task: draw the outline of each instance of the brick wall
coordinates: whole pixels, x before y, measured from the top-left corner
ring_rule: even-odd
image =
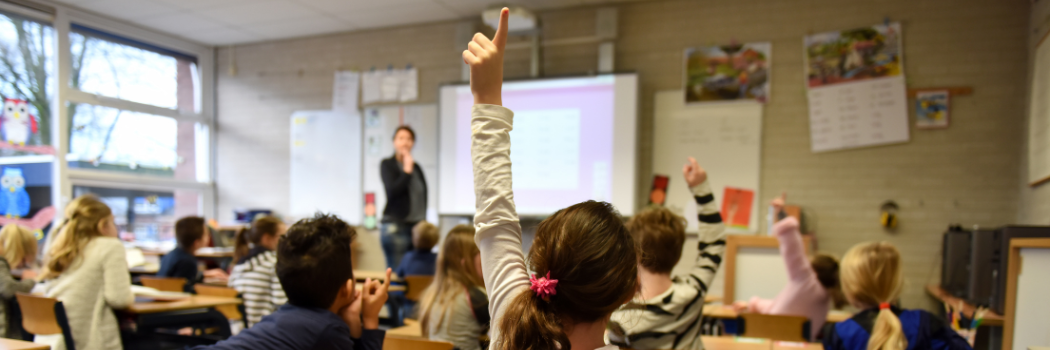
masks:
[[[907,285],[903,298],[905,307],[933,307],[922,286],[938,280],[941,234],[949,223],[989,226],[1011,223],[1018,219],[1025,116],[1028,2],[1019,0],[921,0],[669,1],[619,3],[619,36],[616,48],[616,69],[640,73],[640,117],[638,127],[639,203],[643,200],[651,168],[653,93],[681,87],[681,57],[684,47],[739,41],[771,41],[773,45],[773,100],[767,105],[764,119],[761,192],[768,197],[784,189],[790,193],[790,202],[805,206],[822,250],[840,255],[855,243],[870,240],[890,240],[903,250]],[[266,207],[287,212],[289,174],[288,117],[293,110],[330,108],[333,71],[340,69],[364,69],[411,63],[420,68],[420,102],[436,102],[438,83],[460,81],[460,59],[455,44],[456,22],[446,22],[238,46],[218,50],[218,107],[217,190],[220,219],[230,219],[232,207]],[[802,72],[802,37],[808,33],[851,28],[879,23],[886,17],[903,23],[906,75],[910,87],[972,86],[974,95],[952,99],[952,128],[939,131],[912,130],[912,141],[906,144],[821,154],[810,153],[807,108]],[[596,69],[596,44],[544,47],[542,70],[547,75],[585,74]],[[595,7],[541,12],[545,40],[594,35]],[[879,204],[891,198],[901,205],[901,226],[896,233],[886,233],[877,225]],[[529,68],[527,49],[507,53],[506,78],[527,77]],[[682,261],[689,264],[695,245],[689,244]],[[237,68],[236,76],[227,75],[232,56]]]

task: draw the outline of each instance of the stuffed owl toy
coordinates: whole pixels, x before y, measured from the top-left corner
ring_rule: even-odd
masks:
[[[28,215],[30,208],[30,199],[25,187],[25,179],[21,168],[4,167],[0,179],[0,186],[3,193],[0,196],[0,214],[10,218],[20,218]]]
[[[38,128],[36,118],[29,113],[26,100],[6,98],[4,104],[4,108],[0,124],[0,128],[4,140],[10,144],[16,144],[24,146],[31,136],[36,133]]]

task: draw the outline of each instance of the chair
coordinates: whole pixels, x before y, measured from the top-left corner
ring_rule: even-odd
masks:
[[[140,280],[143,286],[148,287],[167,292],[183,292],[185,284],[187,282],[185,278],[166,277],[146,276],[141,276]]]
[[[75,345],[63,304],[55,299],[21,293],[17,293],[16,297],[22,313],[22,324],[24,329],[30,333],[36,335],[41,335],[62,334],[65,345],[68,350],[75,350]]]
[[[406,284],[405,298],[413,302],[418,302],[422,296],[423,293],[433,280],[433,276],[421,275],[414,275],[410,276],[404,276],[403,278]]]
[[[765,338],[782,341],[803,342],[808,342],[810,337],[810,321],[805,317],[797,316],[769,315],[753,313],[742,313],[738,319],[739,335],[744,337],[761,338]]]
[[[419,339],[404,338],[393,336],[387,336],[384,340],[382,350],[451,350],[455,347],[452,343]]]
[[[198,295],[224,297],[234,298],[238,297],[238,293],[234,288],[211,286],[200,284],[195,284],[195,290]],[[241,320],[245,318],[236,305],[222,305],[214,308],[217,310],[229,319],[234,320]]]

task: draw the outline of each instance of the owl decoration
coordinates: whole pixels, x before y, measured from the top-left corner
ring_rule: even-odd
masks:
[[[17,144],[21,146],[25,145],[32,135],[38,132],[37,120],[29,112],[26,100],[6,98],[4,104],[4,108],[2,118],[0,122],[0,131],[2,131],[3,140],[10,144]]]
[[[25,179],[21,168],[4,167],[0,179],[0,186],[3,193],[0,196],[0,213],[6,217],[11,218],[20,218],[28,215],[30,208],[30,198],[25,188]]]

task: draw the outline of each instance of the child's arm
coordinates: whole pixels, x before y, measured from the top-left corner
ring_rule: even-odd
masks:
[[[355,350],[381,350],[383,346],[383,340],[386,332],[378,329],[379,323],[379,313],[388,298],[388,293],[392,271],[389,267],[386,271],[386,277],[382,283],[375,280],[367,279],[362,287],[360,294],[360,325],[356,325],[356,315],[353,315],[355,301],[343,311],[343,318],[350,328]]]
[[[814,273],[806,255],[798,221],[793,217],[789,216],[774,224],[771,230],[772,234],[779,240],[779,248],[786,267],[790,281],[802,281],[811,277]],[[776,198],[772,201],[771,206],[774,212],[779,212],[783,209],[786,198],[786,193]]]
[[[513,199],[509,133],[513,123],[513,113],[502,106],[501,92],[503,64],[502,59],[506,38],[508,10],[504,8],[501,13],[500,25],[492,42],[478,33],[468,45],[469,50],[463,52],[464,61],[471,66],[471,88],[474,95],[475,104],[472,110],[472,155],[476,200],[475,224],[476,228],[475,240],[480,248],[483,276],[490,299],[489,309],[494,323],[492,334],[498,334],[497,324],[510,300],[530,285],[521,248],[521,229]]]
[[[0,295],[5,299],[12,299],[17,292],[27,293],[35,286],[35,282],[29,275],[33,273],[25,273],[21,281],[15,279],[11,272],[10,266],[6,260],[0,258]],[[28,272],[31,270],[25,270]]]
[[[131,283],[126,260],[126,255],[123,244],[118,239],[102,238],[94,238],[104,240],[95,246],[103,251],[98,252],[103,258],[103,288],[104,298],[107,304],[114,309],[124,309],[131,305],[134,301],[134,297],[131,291]]]
[[[707,179],[707,172],[699,166],[694,158],[690,157],[689,162],[683,169],[684,176],[693,193],[696,202],[699,222],[698,235],[699,242],[698,247],[699,252],[697,260],[686,281],[698,289],[701,293],[705,295],[721,263],[725,250],[725,231],[721,216],[715,203],[713,194]]]

